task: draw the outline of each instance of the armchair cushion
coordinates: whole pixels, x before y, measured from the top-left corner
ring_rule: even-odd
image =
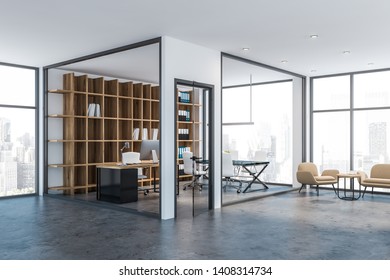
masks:
[[[316,176],[314,177],[316,181],[323,183],[327,182],[332,183],[332,182],[336,183],[337,181],[337,179],[331,176]]]
[[[388,186],[390,185],[390,179],[374,178],[368,178],[364,180],[364,184],[366,184],[371,185],[369,186],[376,184],[374,185],[378,185],[382,184]]]

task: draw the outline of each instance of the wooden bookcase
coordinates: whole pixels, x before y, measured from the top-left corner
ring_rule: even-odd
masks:
[[[102,77],[91,77],[87,75],[77,75],[73,73],[65,73],[63,77],[63,89],[48,90],[48,95],[62,95],[62,112],[47,115],[49,119],[62,119],[62,139],[48,139],[49,144],[62,144],[62,162],[48,164],[48,169],[62,169],[63,179],[63,185],[48,185],[49,190],[61,191],[65,194],[86,193],[96,190],[96,166],[103,163],[117,163],[121,161],[121,149],[125,142],[129,142],[130,147],[127,151],[139,151],[144,132],[147,128],[147,139],[151,139],[153,129],[158,129],[159,136],[159,121],[160,115],[159,108],[160,92],[159,87],[151,84],[135,83],[131,81],[120,81],[116,79],[109,79]],[[153,170],[144,170],[145,179],[139,180],[139,187],[151,186],[153,182]],[[100,108],[100,114],[92,114],[91,104],[98,104]],[[140,132],[138,139],[133,139],[133,132],[138,127]],[[159,174],[158,169],[155,174]]]
[[[192,152],[194,156],[202,157],[202,137],[201,133],[203,124],[202,117],[202,101],[198,91],[190,89],[177,89],[177,138],[178,156],[177,160],[178,164],[179,180],[191,180],[192,176],[184,174],[184,170],[182,156],[182,152],[186,150]]]

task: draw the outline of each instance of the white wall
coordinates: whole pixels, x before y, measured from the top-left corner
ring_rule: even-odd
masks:
[[[161,102],[162,109],[161,116],[161,160],[160,164],[161,170],[161,219],[168,219],[174,218],[174,204],[176,193],[175,188],[176,184],[175,175],[175,142],[176,138],[175,133],[175,114],[174,110],[176,101],[174,83],[175,78],[214,85],[214,107],[213,109],[215,130],[213,135],[215,144],[214,149],[214,179],[215,177],[214,195],[215,199],[214,204],[215,208],[221,207],[221,183],[219,179],[221,176],[221,93],[221,56],[220,52],[169,37],[162,37],[162,61]]]
[[[310,120],[311,116],[310,111],[311,98],[310,89],[310,80],[309,76],[306,80],[306,108],[304,108],[304,109],[306,113],[305,126],[306,124],[306,160],[309,161],[311,156],[311,151],[310,147],[311,143],[310,138],[311,133]]]
[[[302,145],[303,139],[302,135],[303,131],[302,118],[304,107],[303,109],[302,102],[302,91],[303,89],[302,78],[294,77],[293,80],[293,166],[292,174],[293,182],[293,187],[298,187],[299,185],[296,178],[296,173],[298,164],[302,162],[302,151],[303,153]]]

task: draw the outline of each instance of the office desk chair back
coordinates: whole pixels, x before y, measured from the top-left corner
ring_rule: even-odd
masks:
[[[186,190],[187,187],[196,187],[198,186],[200,191],[202,190],[202,186],[203,184],[199,182],[199,179],[204,175],[206,175],[206,171],[200,170],[197,169],[196,164],[195,158],[193,157],[193,153],[191,152],[185,151],[187,152],[183,152],[184,173],[188,175],[192,175],[193,177],[191,182],[183,186],[183,190]]]
[[[223,185],[224,192],[228,186],[237,189],[237,193],[241,193],[242,182],[238,179],[233,177],[236,177],[235,171],[233,163],[232,154],[230,153],[223,153],[222,156],[222,173],[223,181],[226,181],[226,183],[227,184]],[[238,182],[238,185],[235,185],[234,182]]]

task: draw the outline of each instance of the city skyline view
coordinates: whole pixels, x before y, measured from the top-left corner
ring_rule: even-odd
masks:
[[[356,171],[363,171],[369,175],[372,165],[380,163],[387,163],[390,159],[390,152],[387,144],[390,137],[390,108],[390,71],[378,71],[380,72],[349,74],[313,79],[312,110],[313,161],[319,166],[320,171],[327,169],[337,169],[341,172]]]
[[[36,93],[36,71],[33,69],[0,65],[0,197],[36,193],[36,109],[35,105]]]
[[[12,131],[13,125],[16,125],[8,118],[0,117],[0,196],[9,196],[22,194],[35,193],[35,136],[29,132],[15,135]]]

